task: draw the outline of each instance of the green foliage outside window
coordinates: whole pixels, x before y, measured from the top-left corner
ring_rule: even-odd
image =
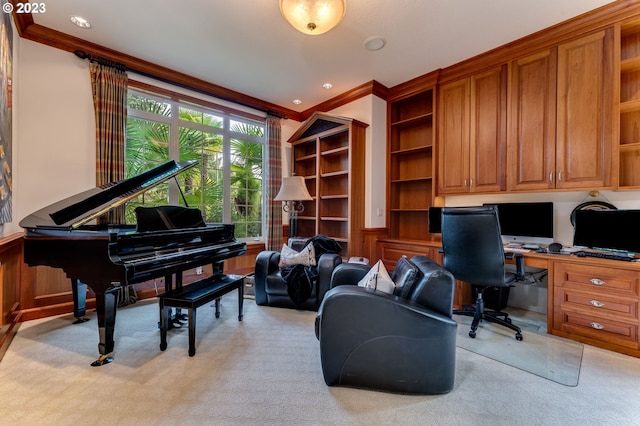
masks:
[[[262,183],[264,130],[262,126],[229,118],[220,113],[201,110],[196,107],[174,104],[168,100],[157,99],[133,92],[129,92],[128,102],[129,112],[125,153],[126,159],[126,177],[132,177],[173,158],[177,161],[198,160],[198,166],[183,172],[176,177],[189,207],[200,208],[207,223],[230,222],[235,224],[235,234],[237,238],[262,236]],[[150,206],[173,204],[184,205],[180,195],[177,200],[170,200],[169,182],[149,190],[126,205],[127,223],[135,223],[134,208],[141,205]],[[171,141],[171,125],[178,126],[177,141]],[[178,111],[178,120],[172,119],[172,111]],[[228,129],[223,127],[228,122]]]

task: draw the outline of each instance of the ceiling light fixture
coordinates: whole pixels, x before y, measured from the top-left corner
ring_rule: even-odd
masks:
[[[323,88],[328,90],[332,88],[334,86],[330,83],[326,83],[322,85]]]
[[[295,105],[299,105],[303,102],[301,100],[297,99],[296,99],[292,101]]]
[[[84,29],[88,29],[91,28],[91,23],[87,20],[86,19],[76,15],[73,15],[69,17],[71,21],[72,22],[77,26]]]
[[[295,28],[301,32],[310,35],[318,35],[326,32],[332,29],[343,19],[346,9],[346,0],[280,0],[279,4],[281,12],[285,19]]]

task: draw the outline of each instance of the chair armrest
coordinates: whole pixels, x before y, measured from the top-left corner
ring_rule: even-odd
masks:
[[[355,263],[344,263],[337,266],[333,271],[330,284],[331,288],[344,285],[356,285],[367,273],[371,268],[372,266]]]
[[[257,304],[266,304],[266,292],[265,288],[267,276],[278,271],[279,267],[278,266],[280,259],[280,252],[266,250],[259,253],[256,258],[254,278],[254,291],[255,299]]]
[[[331,287],[331,280],[332,274],[336,267],[340,266],[342,263],[342,257],[338,254],[330,253],[326,253],[321,255],[318,261],[317,268],[318,276],[317,295],[318,301],[322,301],[326,293]]]

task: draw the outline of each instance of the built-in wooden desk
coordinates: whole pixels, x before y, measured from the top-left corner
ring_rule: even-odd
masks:
[[[640,358],[639,317],[640,293],[640,263],[593,258],[582,258],[571,255],[556,255],[531,252],[524,254],[526,266],[548,269],[548,291],[547,330],[549,334],[567,338]],[[388,240],[379,240],[377,250],[386,267],[392,267],[402,253],[410,257],[414,255],[426,255],[440,263],[442,262],[442,254],[438,252],[440,241],[417,241],[413,242]],[[455,301],[456,309],[463,302],[470,300],[470,286],[463,283],[457,283]]]

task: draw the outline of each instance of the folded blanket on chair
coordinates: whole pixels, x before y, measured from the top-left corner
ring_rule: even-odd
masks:
[[[316,266],[306,266],[299,264],[283,267],[281,273],[282,278],[287,285],[287,291],[289,296],[294,303],[299,306],[307,300],[317,286],[318,274]],[[339,253],[342,249],[339,243],[329,237],[319,234],[309,239],[306,244],[305,247],[309,244],[313,244],[316,258],[316,265],[322,254],[329,253]]]

